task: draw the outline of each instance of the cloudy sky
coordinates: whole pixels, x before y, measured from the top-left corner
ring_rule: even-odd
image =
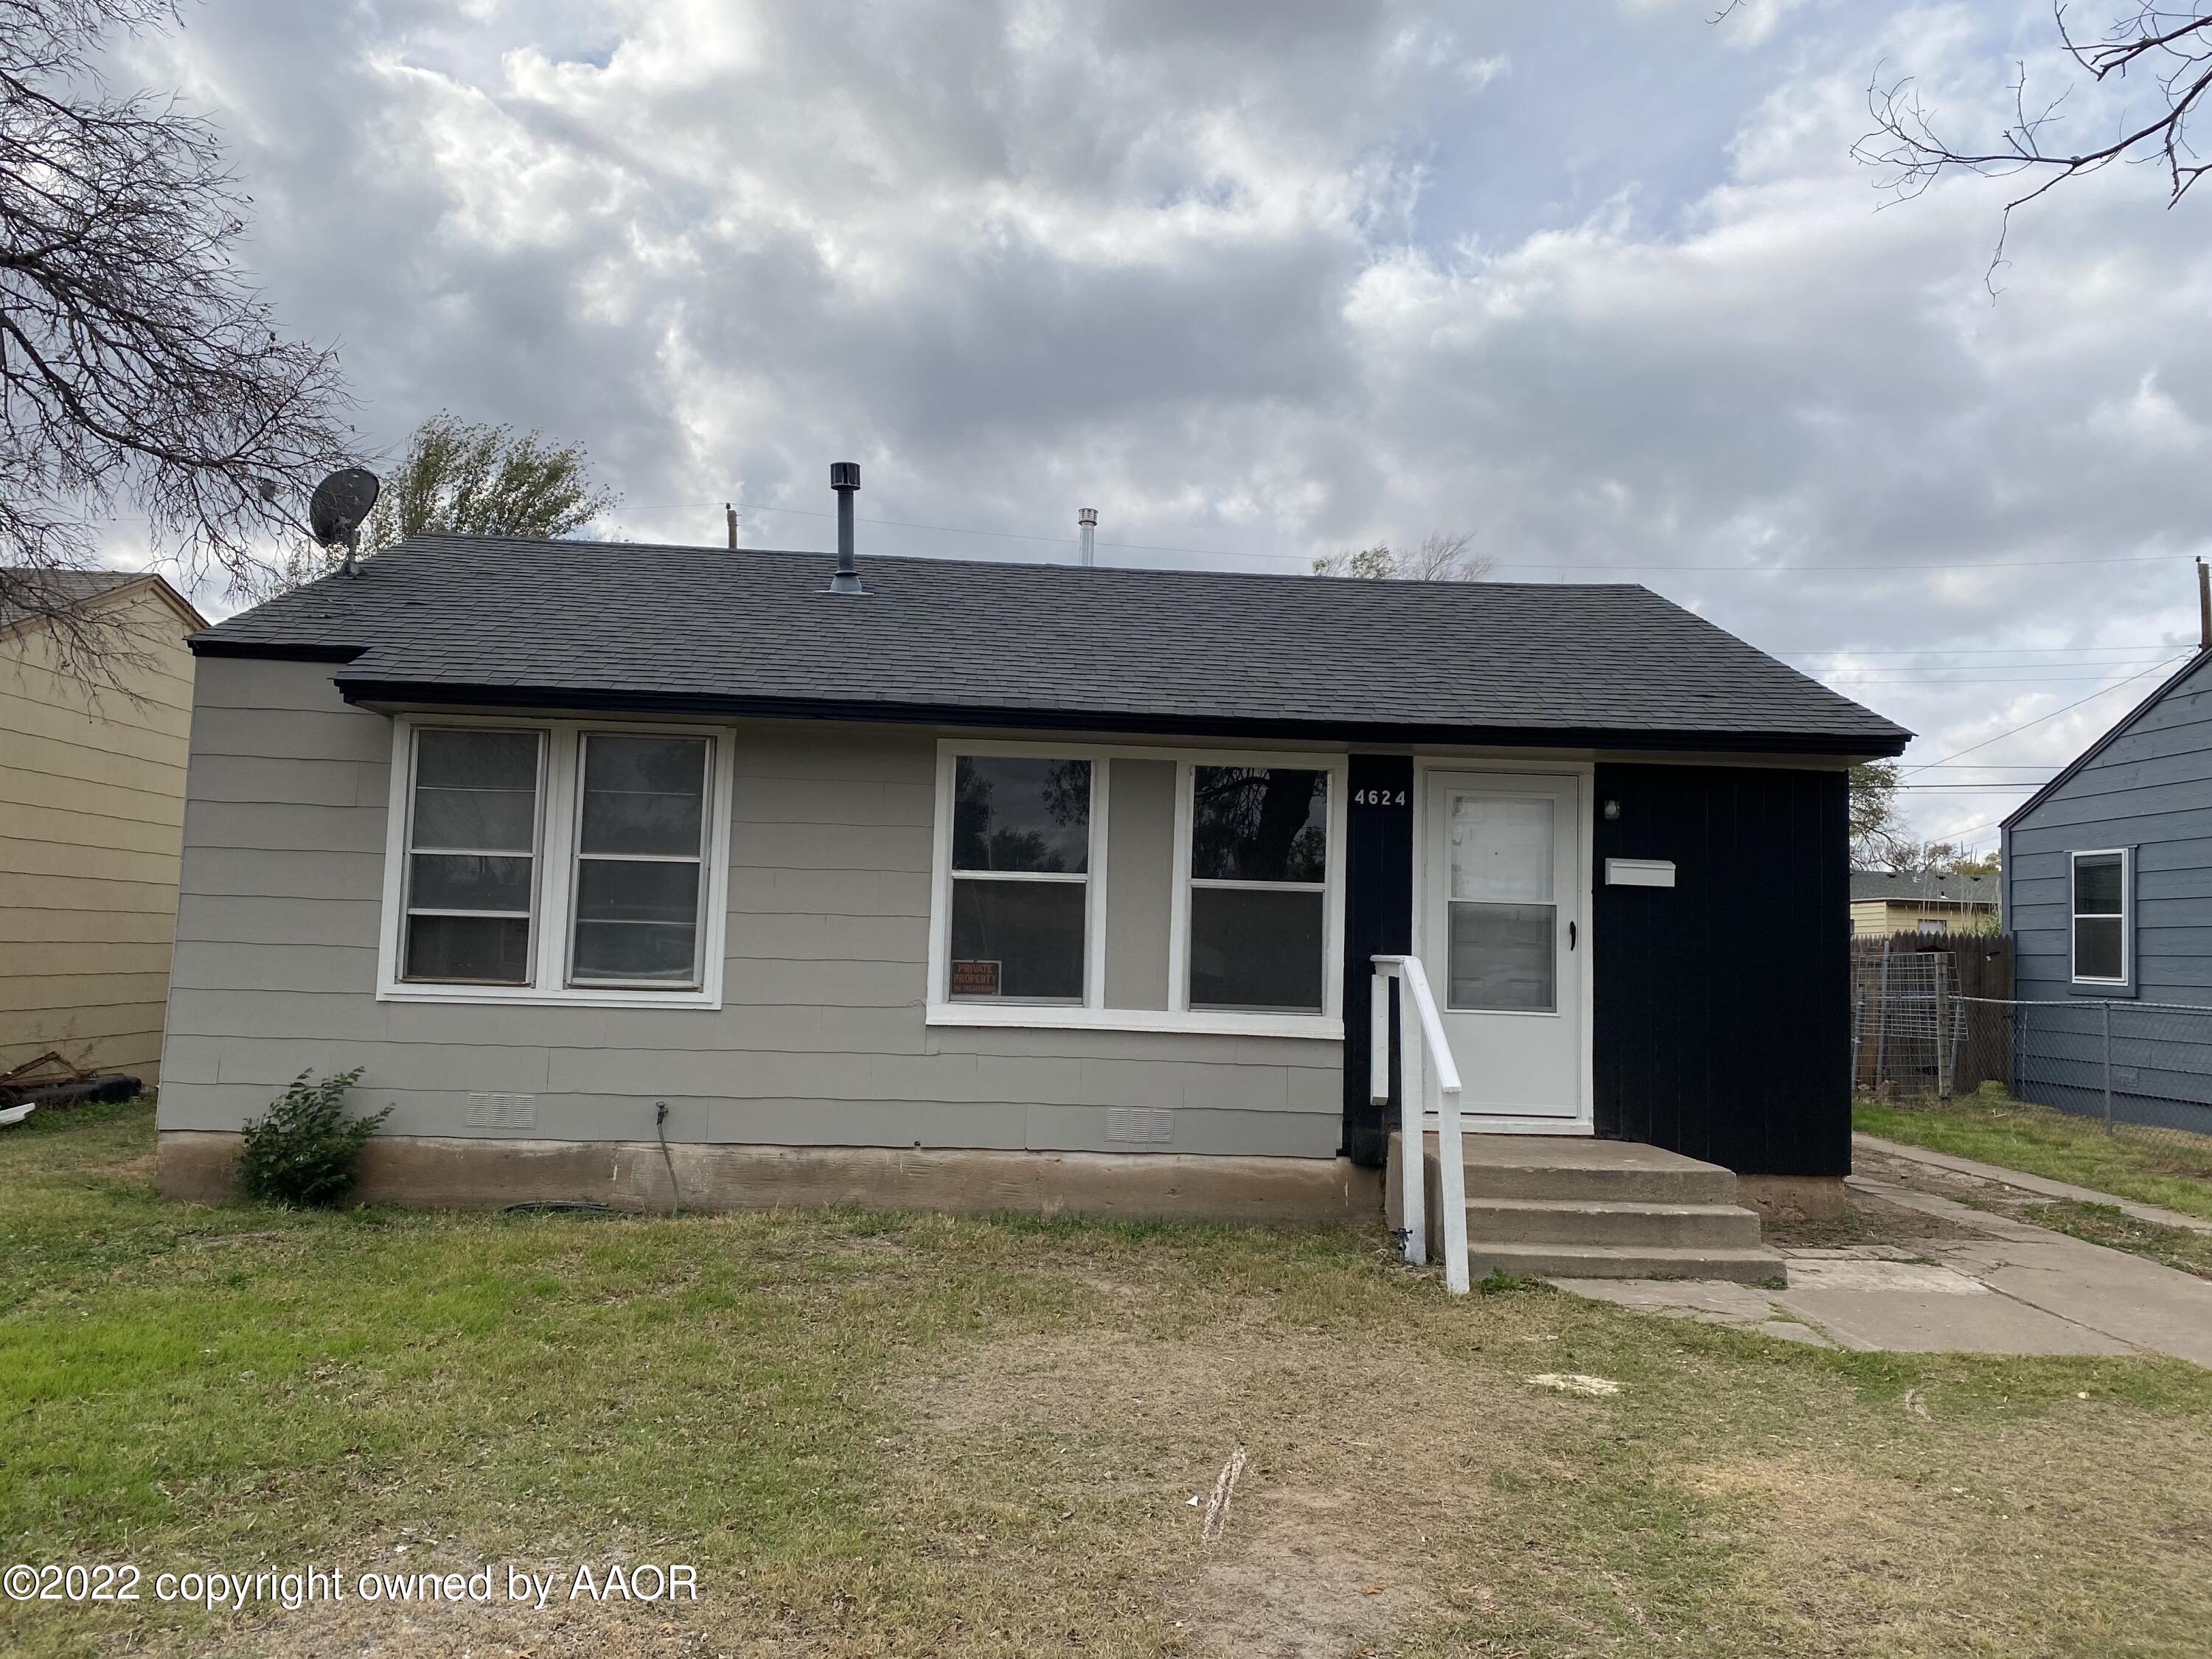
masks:
[[[219,121],[257,212],[247,258],[290,327],[339,346],[369,442],[389,448],[441,409],[582,441],[623,501],[604,534],[712,543],[733,499],[748,545],[827,546],[830,460],[862,463],[863,550],[1032,560],[1071,557],[1075,508],[1098,507],[1104,559],[1302,571],[1317,552],[1465,529],[1505,580],[1643,581],[1916,729],[1911,763],[1971,759],[1912,775],[1917,826],[1984,844],[2018,791],[2104,729],[2197,635],[2191,555],[2212,549],[2212,198],[2169,212],[2147,173],[2113,171],[2016,219],[1994,300],[1985,279],[2005,187],[1971,179],[1885,210],[1876,174],[1850,160],[1871,78],[1910,73],[1960,137],[1995,136],[2015,60],[2057,90],[2047,0],[1893,7],[1871,0],[1759,0],[1715,27],[1712,0],[1422,5],[1389,0],[190,0],[183,29],[119,51],[118,76],[176,88]],[[2097,131],[2120,110],[2077,92],[2071,120]]]

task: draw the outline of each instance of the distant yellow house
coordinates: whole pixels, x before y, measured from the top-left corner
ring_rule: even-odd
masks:
[[[158,575],[69,572],[38,579],[97,626],[112,625],[123,647],[103,682],[91,684],[64,672],[53,623],[38,617],[0,618],[0,1073],[51,1049],[83,1069],[124,1072],[156,1082],[176,910],[194,662],[183,641],[209,624]]]
[[[1941,934],[1996,933],[2000,930],[1997,877],[1992,875],[1915,874],[1856,871],[1850,877],[1851,929],[1854,938],[1884,937],[1899,933]]]

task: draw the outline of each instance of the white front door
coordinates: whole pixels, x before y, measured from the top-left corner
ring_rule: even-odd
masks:
[[[1586,1121],[1584,1054],[1583,781],[1577,777],[1439,771],[1427,774],[1421,955],[1462,1084],[1462,1109],[1470,1121],[1500,1120],[1480,1127],[1555,1131]]]

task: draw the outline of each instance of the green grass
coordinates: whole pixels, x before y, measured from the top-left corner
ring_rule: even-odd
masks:
[[[1863,1133],[2056,1180],[2212,1219],[2212,1141],[2200,1148],[2188,1144],[2194,1137],[2155,1135],[2126,1127],[2109,1134],[2100,1124],[1993,1093],[1904,1109],[1861,1100],[1854,1107],[1854,1127]]]
[[[2127,1250],[2203,1278],[2212,1279],[2212,1235],[2137,1220],[2115,1206],[2069,1200],[2026,1206],[2019,1212],[2023,1218],[2106,1247]]]
[[[1392,1261],[1380,1229],[1312,1231],[824,1212],[659,1219],[292,1212],[161,1205],[151,1194],[151,1114],[137,1105],[43,1115],[0,1143],[0,1502],[9,1561],[133,1559],[148,1571],[331,1565],[362,1570],[678,1560],[697,1565],[702,1599],[672,1608],[558,1605],[544,1613],[348,1607],[222,1615],[150,1604],[99,1608],[0,1603],[0,1649],[26,1654],[611,1653],[1612,1655],[2184,1656],[2212,1628],[2212,1374],[2174,1361],[1852,1355],[1650,1317],[1506,1281],[1462,1299]],[[1250,1454],[1221,1543],[1207,1550],[1194,1507],[1238,1445]],[[1583,1372],[1624,1385],[1600,1400],[1531,1385],[1534,1374]]]

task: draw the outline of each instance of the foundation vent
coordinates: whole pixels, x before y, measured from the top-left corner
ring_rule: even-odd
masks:
[[[464,1125],[471,1127],[501,1129],[534,1129],[536,1096],[526,1094],[471,1092],[466,1096]]]
[[[1106,1138],[1109,1141],[1128,1144],[1160,1144],[1172,1141],[1174,1111],[1167,1109],[1123,1107],[1107,1109]]]

